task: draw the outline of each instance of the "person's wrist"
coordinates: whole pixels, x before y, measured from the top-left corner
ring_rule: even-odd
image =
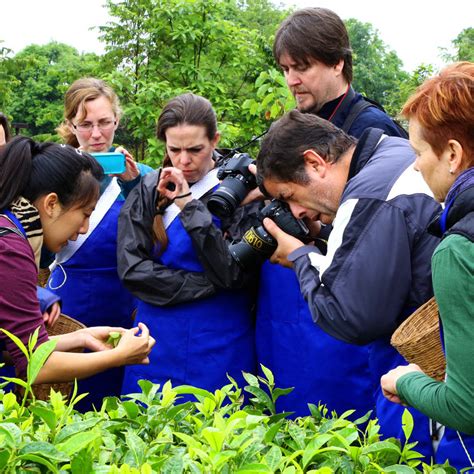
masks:
[[[125,362],[125,355],[123,351],[123,348],[121,348],[119,343],[119,345],[107,352],[109,352],[112,359],[112,363],[114,367],[120,367],[124,365],[126,365]]]
[[[191,202],[193,198],[191,192],[187,192],[189,193],[184,193],[175,197],[174,202],[181,210],[185,207],[187,203]]]

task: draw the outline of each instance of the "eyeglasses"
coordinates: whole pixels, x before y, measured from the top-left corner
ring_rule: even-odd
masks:
[[[103,119],[95,124],[90,122],[82,122],[78,124],[71,123],[75,130],[83,133],[92,132],[94,125],[98,127],[100,131],[107,131],[111,129],[116,125],[117,121],[109,119]]]

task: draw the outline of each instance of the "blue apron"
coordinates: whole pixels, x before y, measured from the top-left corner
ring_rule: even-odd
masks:
[[[62,298],[62,312],[80,321],[87,326],[95,326],[106,325],[130,328],[133,322],[131,316],[136,304],[136,300],[123,286],[117,274],[116,246],[118,218],[123,199],[119,198],[112,205],[103,218],[84,243],[68,261],[61,264],[64,271],[59,266],[54,269],[48,282],[48,287]],[[88,396],[75,407],[80,410],[90,409],[92,404],[99,410],[104,396],[120,396],[124,368],[114,368],[78,382],[79,386],[79,393],[90,392]],[[57,289],[52,290],[61,285],[65,278],[65,273],[67,277],[64,285]]]
[[[226,373],[237,380],[240,386],[243,381],[241,371],[251,372],[255,373],[254,325],[252,321],[250,292],[243,290],[219,290],[215,295],[207,298],[173,306],[159,307],[140,301],[138,306],[137,321],[146,323],[157,342],[150,355],[150,364],[130,366],[126,368],[122,394],[140,391],[137,382],[141,379],[147,379],[162,386],[167,380],[171,380],[173,386],[187,384],[213,391],[229,383]],[[177,216],[167,229],[169,244],[159,261],[168,268],[199,272],[204,271],[192,246],[192,241],[182,225],[180,220]],[[184,397],[182,401],[194,397]]]
[[[437,449],[435,457],[436,463],[441,464],[448,460],[450,465],[454,467],[459,471],[464,468],[471,467],[471,470],[464,472],[474,472],[474,467],[472,467],[468,456],[464,450],[458,435],[456,431],[446,427],[445,429]],[[472,460],[474,454],[474,436],[460,433],[463,442]]]
[[[382,426],[381,433],[386,437],[395,436],[402,439],[401,418],[404,407],[388,402],[380,392],[380,376],[399,363],[399,354],[390,346],[389,341],[381,341],[362,346],[345,343],[330,336],[313,322],[307,303],[302,296],[297,278],[292,270],[265,261],[261,272],[256,325],[256,340],[258,361],[273,370],[276,386],[281,388],[294,387],[294,392],[277,400],[277,411],[291,411],[297,416],[309,415],[308,403],[316,404],[320,401],[339,415],[352,408],[357,411],[349,418],[354,419],[372,410]],[[411,441],[418,440],[417,450],[429,458],[433,455],[427,417],[413,410],[415,426]]]
[[[348,344],[331,337],[313,322],[307,303],[301,295],[298,281],[293,271],[278,265],[274,265],[267,261],[262,265],[258,301],[256,328],[256,340],[258,361],[272,370],[275,377],[276,386],[281,388],[294,387],[294,391],[276,401],[278,410],[295,412],[295,416],[305,416],[309,414],[308,403],[316,404],[320,401],[331,410],[336,410],[339,415],[349,409],[356,409],[358,417],[374,409],[372,395],[377,381],[371,375],[368,365],[367,347]]]
[[[435,455],[436,463],[442,464],[447,460],[449,461],[450,465],[455,467],[458,471],[464,468],[471,467],[471,462],[469,458],[473,459],[474,455],[474,436],[462,433],[460,434],[464,448],[461,442],[460,437],[456,431],[446,427],[441,438]],[[445,351],[443,325],[441,318],[439,322],[440,332],[440,336],[443,352]],[[474,472],[474,466],[473,468],[465,472]],[[466,449],[468,454],[466,454],[465,449]]]
[[[419,411],[411,407],[406,407],[389,401],[383,394],[380,385],[380,377],[392,369],[402,365],[406,365],[407,361],[402,357],[390,343],[390,338],[381,338],[369,344],[369,364],[373,374],[379,381],[376,389],[374,395],[376,407],[376,414],[380,427],[380,432],[384,438],[393,437],[400,439],[404,443],[405,439],[402,427],[402,416],[405,409],[408,409],[412,415],[414,420],[414,427],[409,442],[419,442],[414,449],[425,456],[424,462],[430,463],[434,455],[430,430],[430,419]]]

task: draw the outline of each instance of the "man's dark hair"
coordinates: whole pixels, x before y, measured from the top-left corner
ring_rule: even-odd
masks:
[[[286,53],[296,62],[307,65],[313,60],[317,60],[328,66],[335,66],[342,58],[344,61],[343,76],[350,84],[352,80],[352,53],[347,30],[341,18],[331,10],[323,8],[306,8],[297,11],[283,21],[276,34],[273,49],[275,60],[279,63],[281,56]]]
[[[329,122],[313,114],[304,114],[297,110],[292,110],[277,121],[273,123],[262,142],[257,161],[258,176],[259,180],[269,178],[284,182],[292,182],[306,185],[308,178],[305,168],[304,152],[309,149],[314,150],[328,162],[334,163],[352,146],[356,144],[357,140]]]

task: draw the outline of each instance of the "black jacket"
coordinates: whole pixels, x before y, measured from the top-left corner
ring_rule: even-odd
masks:
[[[240,288],[255,283],[257,275],[244,272],[232,257],[228,249],[228,244],[233,240],[239,240],[245,231],[257,222],[258,205],[239,207],[230,219],[222,221],[222,231],[213,223],[212,216],[205,205],[212,192],[207,193],[199,200],[193,200],[186,205],[178,216],[192,240],[199,259],[205,270],[204,273],[168,268],[152,259],[153,240],[151,231],[155,212],[157,171],[144,175],[140,183],[131,191],[121,210],[119,219],[117,252],[119,276],[128,290],[138,298],[148,303],[161,306],[179,304],[212,296],[220,288]]]

